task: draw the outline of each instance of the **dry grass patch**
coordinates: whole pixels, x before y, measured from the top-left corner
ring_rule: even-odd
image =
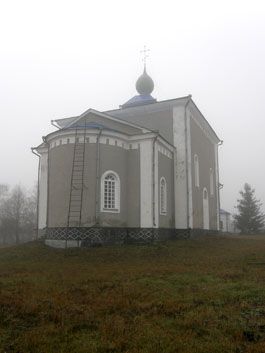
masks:
[[[58,250],[49,248],[38,242],[16,247],[0,249],[0,352],[13,353],[106,353],[124,352],[135,353],[188,353],[265,352],[265,264],[265,237],[252,238],[218,238],[210,237],[145,246],[135,246]]]

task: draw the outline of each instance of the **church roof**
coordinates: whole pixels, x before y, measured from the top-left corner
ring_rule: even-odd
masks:
[[[136,113],[138,114],[143,113],[159,111],[163,109],[170,108],[180,104],[185,106],[186,104],[190,103],[192,107],[196,110],[199,116],[202,123],[209,132],[216,142],[220,142],[221,141],[207,120],[201,112],[191,97],[191,95],[160,101],[157,101],[151,104],[142,105],[126,107],[126,109],[120,109],[122,108],[106,111],[105,113],[109,114],[109,115],[122,118],[124,116],[130,116]]]
[[[128,101],[121,106],[121,108],[125,108],[142,105],[151,104],[156,102],[156,98],[155,100],[150,94],[139,94],[141,95],[137,95],[128,100]]]
[[[58,125],[58,128],[62,129],[66,129],[75,127],[84,127],[84,125],[82,126],[82,119],[90,114],[91,114],[95,115],[104,119],[104,118],[123,125],[139,130],[144,133],[147,132],[151,132],[151,130],[134,123],[128,122],[124,120],[117,117],[112,116],[106,113],[97,111],[97,110],[90,108],[79,116],[70,118],[52,120]],[[87,129],[89,126],[95,128],[101,128],[106,127],[105,125],[97,123],[92,121],[88,121],[87,123],[86,121],[86,125]]]
[[[57,125],[59,129],[70,128],[74,122],[78,121],[82,117],[90,112],[94,112],[108,118],[115,119],[120,122],[129,125],[139,128],[143,129],[144,127],[139,125],[135,123],[131,123],[123,119],[123,116],[129,116],[134,114],[134,112],[141,113],[145,113],[148,111],[161,111],[162,109],[176,106],[176,104],[186,105],[189,101],[193,107],[199,114],[200,118],[202,122],[213,137],[217,143],[221,141],[207,120],[194,102],[190,95],[177,98],[159,101],[138,105],[132,105],[127,107],[101,112],[93,109],[89,109],[79,116],[75,117],[66,118],[53,120]],[[146,129],[150,132],[152,130]]]

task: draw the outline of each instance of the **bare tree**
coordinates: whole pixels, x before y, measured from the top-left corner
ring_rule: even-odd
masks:
[[[0,184],[0,239],[2,239],[2,243],[5,244],[6,244],[6,233],[4,230],[6,227],[3,215],[3,213],[2,213],[4,208],[3,205],[5,201],[8,196],[9,188],[9,186],[5,184]]]
[[[11,191],[4,199],[0,207],[0,214],[1,230],[3,242],[14,240],[16,244],[25,239],[29,240],[33,238],[33,234],[35,225],[36,215],[36,198],[34,193],[29,194],[20,185],[16,185]]]
[[[5,184],[0,184],[0,203],[8,193],[9,189],[9,186]]]

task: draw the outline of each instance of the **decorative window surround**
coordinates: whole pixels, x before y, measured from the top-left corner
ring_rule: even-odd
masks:
[[[104,173],[103,174],[101,178],[101,212],[118,213],[120,212],[120,179],[117,173],[113,171],[109,170]]]

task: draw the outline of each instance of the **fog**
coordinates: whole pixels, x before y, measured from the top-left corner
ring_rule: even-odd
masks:
[[[221,207],[233,212],[239,190],[246,181],[256,189],[256,195],[265,203],[265,174],[264,159],[265,107],[264,103],[265,85],[265,6],[262,1],[156,1],[55,1],[22,1],[1,2],[0,21],[0,106],[1,128],[0,150],[1,154],[0,183],[22,184],[30,188],[37,179],[37,157],[31,153],[30,147],[39,145],[42,136],[53,130],[49,120],[79,115],[90,107],[101,111],[116,108],[135,94],[135,82],[143,68],[140,51],[145,44],[151,49],[146,69],[155,82],[154,97],[160,100],[169,99],[191,94],[196,104],[224,143],[220,150],[220,181],[224,186],[221,192]]]

